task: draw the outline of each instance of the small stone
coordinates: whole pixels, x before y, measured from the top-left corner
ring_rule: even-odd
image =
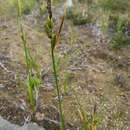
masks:
[[[124,87],[126,83],[126,80],[123,74],[117,74],[115,78],[115,81],[117,85],[120,85],[120,87]]]
[[[87,88],[90,93],[96,92],[97,90],[95,85],[88,85],[88,87]]]
[[[99,90],[103,90],[103,88],[99,88]]]
[[[38,111],[35,115],[36,120],[41,121],[44,119],[44,114],[39,112]]]
[[[1,30],[6,29],[8,28],[8,25],[4,24],[2,25],[0,25],[0,29],[3,29]]]
[[[51,129],[56,130],[60,130],[60,122],[47,118],[44,118],[43,122],[42,120],[43,126],[43,127],[47,129],[48,130],[53,130]]]

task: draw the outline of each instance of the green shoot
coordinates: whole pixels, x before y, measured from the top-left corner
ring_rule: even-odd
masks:
[[[70,87],[69,83],[70,85],[70,80],[72,77],[71,73],[67,72],[64,72],[64,77],[63,86],[64,94],[68,94],[69,90],[69,85]]]
[[[28,48],[27,43],[26,35],[23,28],[22,21],[22,4],[21,0],[17,0],[18,15],[17,20],[18,18],[19,33],[22,41],[24,53],[25,55],[25,60],[27,67],[27,71],[28,75],[27,80],[27,88],[28,96],[32,111],[34,112],[35,110],[37,98],[38,85],[39,86],[41,81],[40,80],[38,69],[38,66],[34,60],[30,53],[30,49]],[[33,72],[35,71],[36,73],[34,74]]]

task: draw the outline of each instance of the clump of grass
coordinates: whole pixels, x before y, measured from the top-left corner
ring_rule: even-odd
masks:
[[[126,37],[121,31],[120,33],[116,33],[113,37],[111,41],[111,44],[110,44],[113,49],[119,49],[126,46],[130,45],[130,37]]]
[[[45,14],[47,10],[46,7],[46,1],[42,1],[38,0],[37,2],[40,14],[41,15]]]
[[[90,23],[91,22],[91,18],[87,16],[83,16],[83,14],[79,12],[78,13],[74,13],[73,10],[74,9],[68,9],[66,13],[66,18],[71,20],[72,21],[74,25],[83,25],[87,23]]]
[[[108,31],[109,27],[109,18],[110,12],[108,11],[104,11],[104,12],[101,17],[100,20],[100,22],[101,28],[104,33]]]
[[[70,7],[66,9],[66,18],[71,20],[74,16],[73,12],[73,8],[70,8]]]
[[[29,14],[35,5],[36,4],[36,0],[22,0],[20,1],[21,3],[21,14]],[[17,0],[8,0],[10,5],[13,7],[16,7],[17,5]]]
[[[36,108],[36,103],[38,95],[37,96],[38,92],[38,88],[41,82],[40,77],[39,71],[38,70],[38,66],[31,54],[27,44],[26,33],[25,35],[24,29],[22,23],[22,4],[21,0],[17,0],[18,16],[17,18],[18,20],[19,33],[22,41],[23,49],[25,57],[25,60],[27,68],[27,75],[28,73],[27,80],[27,90],[29,102],[31,106],[32,111],[34,112]]]
[[[125,31],[125,27],[126,28],[128,23],[126,22],[129,21],[124,19],[124,18],[118,16],[115,20],[114,18],[115,29],[115,33],[110,42],[112,43],[110,44],[112,48],[117,49],[119,49],[128,45],[130,45],[130,37],[126,35],[124,31]]]
[[[66,94],[66,96],[71,94],[70,91],[70,87],[72,83],[73,75],[74,77],[73,73],[70,72],[66,70],[64,70],[62,77],[61,83],[62,82],[61,84],[62,88],[62,93],[65,97]]]
[[[128,0],[123,0],[125,1],[121,0],[100,0],[99,2],[101,6],[107,10],[121,12],[128,10],[129,10],[130,5],[130,1]]]
[[[91,22],[91,18],[86,16],[83,16],[82,13],[78,13],[80,14],[75,14],[73,18],[73,24],[76,25],[83,25],[87,23],[90,23]]]
[[[47,5],[48,13],[49,15],[45,25],[46,32],[48,36],[48,37],[51,41],[51,54],[53,69],[54,76],[55,80],[55,84],[58,98],[59,109],[60,115],[61,124],[60,128],[61,130],[65,130],[64,117],[64,115],[62,107],[62,102],[61,97],[60,88],[58,80],[57,68],[55,56],[55,47],[57,43],[59,40],[61,30],[63,25],[64,20],[64,16],[62,19],[59,29],[58,33],[57,34],[54,30],[54,24],[52,16],[51,4],[52,4],[51,0],[47,0]]]
[[[92,7],[92,2],[90,0],[86,0],[85,2],[84,0],[84,5],[85,5],[84,9],[81,10],[83,11],[78,11],[76,10],[77,6],[76,8],[73,4],[71,6],[66,4],[67,9],[66,10],[66,18],[72,21],[74,25],[83,25],[87,23],[90,23],[92,19],[91,11]],[[80,0],[81,4],[83,1],[81,2]],[[85,6],[87,5],[87,7]],[[87,4],[86,3],[87,1]]]
[[[116,24],[116,32],[118,33],[123,32],[124,29],[126,25],[126,20],[123,18],[118,16]]]
[[[77,108],[81,123],[81,127],[80,130],[96,130],[96,129],[100,122],[101,121],[100,117],[97,116],[97,111],[96,113],[97,109],[97,105],[95,104],[93,108],[93,111],[91,115],[88,115],[86,111],[84,109],[82,105],[80,99],[79,101],[79,97],[77,93],[74,89],[75,88],[71,87],[71,91],[73,92],[74,98],[77,104]]]
[[[55,4],[59,4],[62,0],[52,0],[52,3]]]

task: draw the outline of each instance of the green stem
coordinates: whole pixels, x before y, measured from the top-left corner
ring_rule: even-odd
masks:
[[[65,130],[64,117],[64,115],[62,109],[62,103],[60,95],[60,91],[58,81],[56,68],[55,61],[55,59],[53,47],[52,45],[53,45],[51,40],[51,51],[53,66],[54,75],[55,79],[55,82],[57,93],[59,105],[60,117],[61,121],[61,125],[60,129],[63,130]]]
[[[31,104],[32,109],[33,113],[35,109],[35,99],[33,93],[33,88],[32,88],[33,86],[31,84],[32,81],[31,80],[32,68],[30,68],[30,62],[31,56],[28,49],[27,44],[27,42],[25,34],[22,23],[21,7],[21,1],[19,0],[17,0],[17,9],[18,11],[17,20],[19,31],[20,36],[22,41],[25,58],[25,61],[27,66],[28,80],[29,83],[27,87],[28,87],[27,90],[30,104]]]
[[[29,81],[28,92],[29,100],[33,113],[35,110],[35,98],[33,94],[33,87],[32,89],[33,86],[29,83],[33,82],[31,80],[31,72],[29,72],[28,76],[29,74]]]
[[[29,68],[28,58],[28,54],[27,51],[28,53],[27,46],[27,42],[25,36],[24,29],[23,31],[23,26],[21,22],[22,21],[21,16],[22,18],[21,13],[21,5],[20,0],[17,0],[17,7],[18,5],[17,9],[18,7],[17,11],[18,9],[17,21],[19,29],[20,36],[23,44],[25,56],[26,63],[28,70]]]

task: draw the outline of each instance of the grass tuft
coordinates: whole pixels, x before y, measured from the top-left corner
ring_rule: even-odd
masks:
[[[27,43],[26,35],[24,31],[24,29],[22,23],[22,4],[21,0],[17,0],[17,4],[18,14],[17,18],[18,20],[19,34],[21,38],[23,47],[24,54],[25,56],[25,60],[27,68],[27,89],[28,97],[31,108],[33,112],[35,111],[38,97],[38,89],[40,85],[41,82],[40,75],[38,68],[38,64],[35,61],[30,52],[30,48],[29,50]]]

